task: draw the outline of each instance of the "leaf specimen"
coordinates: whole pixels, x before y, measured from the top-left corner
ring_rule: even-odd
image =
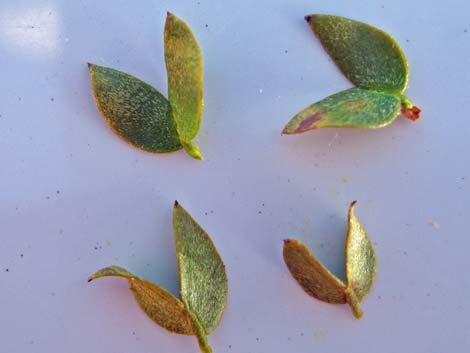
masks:
[[[319,262],[299,240],[285,240],[283,252],[284,261],[292,275],[308,294],[322,301],[337,304],[349,304],[356,318],[361,318],[362,314],[360,303],[372,288],[376,275],[376,259],[374,250],[365,230],[354,214],[355,201],[350,204],[348,219],[348,227],[345,250],[345,261],[346,283],[344,283]]]
[[[132,145],[149,152],[160,153],[171,152],[184,148],[193,158],[204,159],[198,148],[192,142],[199,129],[203,108],[203,73],[202,54],[199,46],[190,28],[183,21],[172,14],[168,12],[165,25],[164,36],[165,60],[167,69],[168,83],[168,100],[154,88],[146,83],[128,74],[112,69],[92,64],[88,64],[96,103],[98,108],[111,128],[124,140]]]
[[[412,104],[410,100],[403,94],[408,82],[408,66],[404,54],[394,39],[383,31],[367,24],[342,17],[316,14],[307,16],[305,18],[325,49],[341,71],[356,87],[337,93],[309,106],[292,118],[283,130],[282,134],[296,134],[315,129],[324,128],[378,128],[390,124],[400,113],[414,121],[419,118],[420,109]]]
[[[109,276],[126,278],[137,302],[145,313],[156,323],[171,332],[186,335],[193,335],[197,337],[200,348],[203,353],[208,353],[212,352],[206,337],[219,325],[226,306],[228,291],[228,284],[224,264],[213,243],[209,236],[189,214],[176,201],[173,212],[173,221],[177,260],[179,271],[180,299],[162,288],[134,275],[126,270],[117,266],[111,266],[100,270],[89,277],[88,281]]]

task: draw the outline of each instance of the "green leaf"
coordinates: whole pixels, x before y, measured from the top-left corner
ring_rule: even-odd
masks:
[[[356,202],[352,202],[349,210],[348,231],[346,241],[346,249],[345,253],[346,259],[345,263],[347,284],[349,296],[353,293],[355,297],[347,299],[351,305],[356,316],[362,314],[357,304],[354,304],[354,301],[360,302],[370,291],[375,280],[377,267],[375,252],[364,228],[354,214],[354,209]]]
[[[218,325],[221,319],[227,303],[228,286],[224,263],[208,235],[184,209],[175,201],[174,212],[174,231],[180,280],[180,295],[189,312],[194,313],[194,319],[205,335],[210,334]]]
[[[383,91],[386,90],[402,92],[406,87],[408,79],[408,68],[405,56],[396,41],[389,35],[383,31],[367,24],[342,17],[316,14],[305,17],[310,26],[317,36],[326,50],[346,77],[357,87]]]
[[[296,240],[285,240],[283,254],[285,263],[292,275],[307,293],[322,301],[330,303],[349,303],[355,317],[359,319],[362,315],[360,303],[372,288],[376,274],[376,260],[373,247],[363,227],[355,216],[354,211],[355,201],[349,207],[348,220],[349,226],[346,241],[345,262],[347,286],[335,276],[314,257],[302,243]]]
[[[296,134],[315,129],[324,128],[377,128],[385,126],[389,124],[396,118],[400,111],[401,107],[401,101],[399,97],[393,94],[366,90],[358,88],[352,88],[330,96],[318,102],[311,105],[293,117],[283,130],[283,134]]]
[[[151,86],[144,82],[130,75],[120,71],[96,65],[89,64],[89,70],[96,103],[98,108],[111,128],[125,141],[141,149],[151,152],[171,152],[182,148],[169,102],[166,98]]]
[[[171,332],[180,334],[191,335],[195,334],[191,323],[191,319],[186,310],[184,304],[170,293],[158,286],[136,276],[124,269],[117,266],[111,266],[102,269],[97,272],[88,279],[89,282],[95,279],[109,276],[126,278],[137,302],[141,308],[147,315],[151,319],[157,324]]]
[[[291,274],[305,291],[310,295],[322,301],[330,303],[346,303],[345,291],[346,285],[317,260],[301,242],[296,240],[285,240],[283,254],[284,260]]]
[[[164,37],[165,59],[167,69],[168,83],[168,98],[172,107],[177,126],[178,132],[181,140],[184,144],[188,145],[197,134],[199,129],[203,108],[203,63],[201,50],[191,30],[186,23],[172,14],[168,12],[165,26]],[[190,149],[188,152],[193,156]],[[192,145],[193,150],[196,147]]]

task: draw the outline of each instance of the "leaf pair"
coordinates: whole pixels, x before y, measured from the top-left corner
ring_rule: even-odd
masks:
[[[226,306],[228,290],[228,284],[224,264],[209,236],[176,201],[173,213],[173,223],[179,272],[180,300],[164,289],[156,285],[136,276],[124,269],[116,266],[111,266],[103,269],[90,276],[88,282],[101,277],[116,276],[126,278],[137,302],[145,313],[156,323],[171,332],[180,334],[196,336],[202,353],[212,352],[206,337],[218,326]]]
[[[345,261],[346,285],[317,260],[301,242],[296,240],[285,240],[283,252],[284,261],[292,275],[308,294],[322,301],[337,304],[349,303],[354,315],[358,319],[363,315],[359,304],[372,288],[376,274],[376,259],[374,250],[365,230],[354,214],[355,201],[350,205],[348,217],[348,227],[345,251]]]
[[[394,39],[381,30],[367,24],[341,17],[326,15],[312,15],[305,18],[327,52],[342,72],[356,87],[337,93],[311,105],[293,117],[283,130],[282,134],[296,134],[319,128],[378,128],[390,124],[400,112],[412,120],[418,120],[420,111],[403,93],[407,85],[408,79],[408,66],[404,54]]]
[[[203,78],[202,55],[200,48],[190,28],[181,20],[169,12],[166,19],[164,35],[165,58],[168,80],[168,100],[156,89],[135,77],[120,71],[88,63],[96,103],[98,108],[111,128],[125,141],[141,149],[156,153],[172,152],[184,148],[193,158],[203,159],[202,155],[197,147],[192,142],[199,129],[203,107]]]

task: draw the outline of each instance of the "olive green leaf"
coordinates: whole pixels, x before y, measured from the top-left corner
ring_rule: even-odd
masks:
[[[97,278],[113,276],[122,277],[127,279],[136,300],[144,312],[157,324],[171,332],[181,334],[190,335],[194,335],[190,317],[187,312],[183,303],[173,295],[162,288],[156,285],[138,277],[130,273],[124,269],[116,266],[111,266],[100,270],[88,278],[89,282]]]
[[[322,301],[337,304],[349,303],[355,317],[359,319],[363,315],[359,304],[370,291],[374,282],[376,274],[376,260],[374,250],[363,227],[354,214],[355,201],[350,206],[348,220],[349,225],[347,234],[345,251],[346,257],[345,265],[346,277],[346,285],[319,262],[302,243],[296,240],[284,240],[283,254],[284,260],[291,274],[308,294]]]
[[[189,154],[196,158],[201,158],[200,152],[191,142],[196,135],[199,129],[203,108],[203,63],[201,50],[191,30],[187,24],[169,12],[166,19],[164,34],[165,61],[167,70],[168,82],[168,97],[170,101],[180,138]]]
[[[164,32],[165,44],[165,56],[168,74],[169,96],[168,100],[152,86],[128,74],[113,69],[91,64],[88,64],[95,99],[98,109],[114,132],[127,142],[143,150],[156,153],[172,152],[184,148],[188,154],[197,159],[203,159],[202,155],[197,147],[191,142],[198,132],[202,113],[202,87],[203,83],[202,72],[202,55],[198,45],[189,27],[174,15],[168,14]]]
[[[408,65],[403,52],[393,38],[383,31],[367,24],[337,16],[315,14],[306,16],[306,20],[326,50],[342,72],[357,88],[337,93],[311,105],[297,115],[287,124],[282,133],[287,134],[295,134],[318,128],[378,128],[390,124],[400,113],[406,117],[414,121],[419,118],[420,110],[403,93],[408,83]]]
[[[308,23],[326,50],[346,77],[357,87],[381,91],[388,90],[402,92],[406,87],[408,79],[408,67],[405,56],[399,46],[393,38],[382,30],[361,22],[337,16],[315,14],[305,17]]]
[[[199,347],[203,353],[211,353],[212,349],[209,345],[207,337],[219,324],[227,303],[228,285],[224,264],[213,243],[209,236],[179,204],[175,202],[173,215],[174,233],[179,271],[180,291],[181,300],[160,287],[136,276],[124,269],[116,266],[111,266],[98,271],[87,280],[90,281],[102,277],[114,276],[123,277],[127,279],[138,303],[144,312],[155,322],[169,331],[180,334],[197,336]]]
[[[399,113],[401,108],[401,102],[399,98],[392,94],[356,88],[352,88],[330,96],[308,107],[299,113],[288,123],[283,131],[283,134],[295,134],[318,128],[379,128],[391,123]]]
[[[97,107],[113,130],[125,141],[144,150],[151,152],[171,152],[182,148],[175,124],[172,115],[171,106],[166,98],[150,85],[130,75],[120,71],[105,67],[89,64],[89,70]]]
[[[179,204],[175,202],[174,213],[174,230],[180,278],[180,293],[183,301],[194,315],[206,334],[210,334],[219,324],[227,302],[228,285],[224,264],[213,243],[207,234]]]

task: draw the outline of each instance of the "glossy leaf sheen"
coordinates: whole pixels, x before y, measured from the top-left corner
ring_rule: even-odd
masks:
[[[165,25],[164,39],[165,55],[165,60],[167,69],[168,83],[168,98],[171,104],[176,122],[179,135],[182,142],[189,143],[196,136],[199,129],[203,107],[203,63],[201,50],[191,30],[187,24],[172,14],[168,13]]]
[[[318,299],[330,303],[349,303],[355,317],[359,318],[363,315],[359,304],[370,291],[374,282],[376,274],[376,260],[373,247],[363,227],[355,216],[354,211],[355,201],[350,206],[348,217],[348,230],[345,253],[346,257],[345,265],[347,286],[323,266],[308,250],[301,242],[294,240],[286,240],[284,244],[284,260],[292,275],[306,292]]]
[[[92,85],[97,106],[111,128],[125,141],[137,147],[150,152],[169,152],[177,150],[182,147],[168,100],[153,87],[135,77],[120,71],[96,65],[89,64]]]
[[[294,240],[285,240],[283,254],[285,263],[292,275],[306,292],[319,300],[331,303],[346,303],[344,283],[334,275],[313,256],[310,252],[300,241]]]
[[[358,87],[376,90],[389,90],[401,92],[406,88],[408,77],[408,68],[404,54],[394,39],[382,30],[361,22],[337,16],[323,15],[306,16],[308,23],[319,39],[326,50],[346,77]]]
[[[283,131],[283,134],[295,134],[304,132],[309,130],[323,128],[378,128],[389,124],[396,118],[400,111],[401,107],[401,102],[400,98],[392,94],[373,91],[356,88],[352,88],[330,96],[308,107],[299,113],[288,123]]]
[[[174,333],[189,335],[194,335],[190,317],[187,312],[183,303],[170,293],[158,286],[136,276],[124,269],[117,266],[111,266],[98,271],[93,275],[89,277],[88,281],[103,277],[113,276],[126,278],[128,282],[136,300],[139,305],[149,318],[162,327]]]
[[[220,321],[227,302],[228,285],[224,264],[213,243],[207,234],[179,204],[175,202],[174,213],[174,230],[180,279],[180,293],[182,300],[190,312],[194,314],[197,322],[202,328],[206,336],[210,334],[217,326]]]

